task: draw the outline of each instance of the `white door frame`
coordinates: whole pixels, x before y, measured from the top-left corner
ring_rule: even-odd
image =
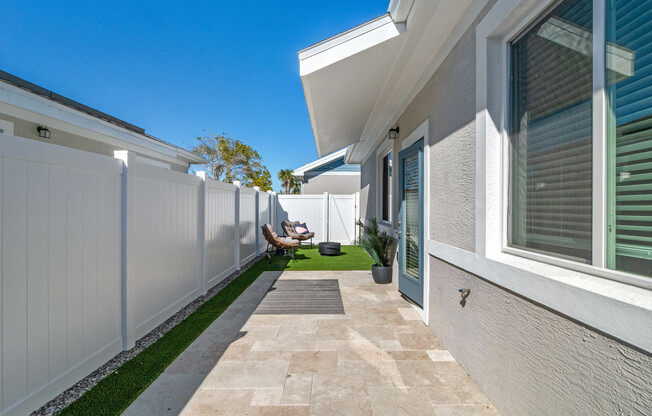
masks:
[[[401,144],[401,150],[404,150],[423,137],[423,184],[424,188],[422,212],[424,228],[422,237],[424,246],[426,248],[430,237],[430,223],[429,219],[430,195],[430,183],[429,179],[430,175],[429,170],[430,170],[429,139],[428,135],[429,129],[429,119],[427,119],[406,137]],[[429,297],[430,263],[428,249],[424,250],[423,269],[423,309],[414,304],[411,304],[416,311],[421,317],[425,324],[428,325],[429,319]]]

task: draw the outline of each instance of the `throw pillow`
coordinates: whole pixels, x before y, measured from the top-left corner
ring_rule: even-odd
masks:
[[[305,234],[309,232],[309,231],[305,223],[303,223],[298,225],[297,225],[294,227],[296,232],[300,234]]]

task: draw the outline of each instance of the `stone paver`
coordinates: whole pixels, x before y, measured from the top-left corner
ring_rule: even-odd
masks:
[[[393,285],[375,285],[368,272],[265,272],[126,410],[125,415],[386,415],[455,415],[500,416],[484,394],[424,324],[410,305],[402,299]],[[338,279],[346,313],[342,315],[253,315],[257,305],[276,278],[283,279]]]

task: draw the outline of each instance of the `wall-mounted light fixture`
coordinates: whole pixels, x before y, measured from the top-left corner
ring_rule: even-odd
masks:
[[[399,131],[399,127],[398,126],[395,128],[390,129],[388,134],[389,140],[395,140],[398,136]]]
[[[40,138],[50,139],[51,135],[51,131],[46,127],[42,126],[38,126],[37,128],[38,134]]]

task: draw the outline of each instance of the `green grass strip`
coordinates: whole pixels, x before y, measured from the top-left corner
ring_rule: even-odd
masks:
[[[121,366],[74,402],[60,412],[59,415],[70,416],[120,415],[169,365],[265,271],[302,270],[370,270],[372,262],[368,255],[360,248],[355,246],[342,246],[342,256],[332,257],[319,256],[317,248],[297,250],[296,262],[292,262],[286,257],[274,257],[271,265],[265,257],[253,265],[158,340],[135,357]]]

